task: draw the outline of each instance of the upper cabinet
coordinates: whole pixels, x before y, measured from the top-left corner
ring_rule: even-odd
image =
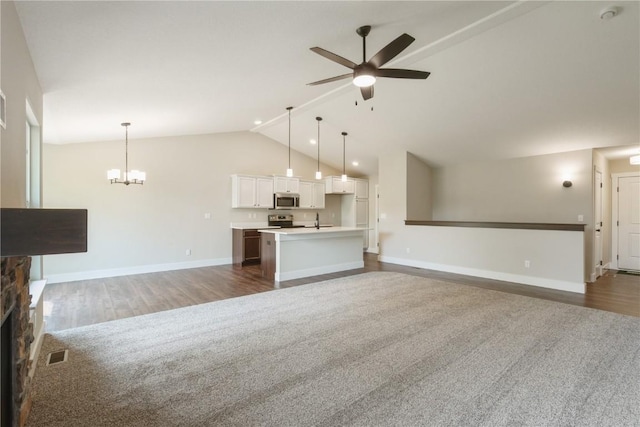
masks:
[[[299,208],[318,209],[325,209],[325,186],[324,182],[306,181],[300,181],[299,184],[300,204]]]
[[[326,194],[354,194],[355,190],[355,180],[352,178],[348,178],[346,182],[342,181],[340,176],[330,176],[325,178],[325,190]]]
[[[369,197],[369,191],[368,180],[359,178],[354,178],[355,184],[355,194],[357,199],[368,199]]]
[[[232,175],[232,208],[273,208],[273,204],[274,182],[272,178],[268,177],[253,176],[247,175]]]
[[[300,183],[299,178],[293,178],[278,176],[273,178],[275,193],[300,193]]]

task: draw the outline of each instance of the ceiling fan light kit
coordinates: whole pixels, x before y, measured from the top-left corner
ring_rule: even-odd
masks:
[[[307,85],[317,85],[336,81],[349,78],[351,77],[354,85],[360,87],[362,96],[365,101],[372,98],[374,93],[373,86],[378,77],[413,79],[426,79],[430,74],[429,72],[403,69],[386,69],[380,68],[394,58],[410,45],[416,39],[406,33],[401,35],[387,45],[367,61],[366,56],[366,39],[372,27],[367,25],[357,28],[356,33],[362,38],[363,48],[363,58],[362,63],[358,64],[336,54],[319,47],[313,47],[309,49],[314,52],[332,61],[351,69],[352,73],[345,74],[310,83]]]

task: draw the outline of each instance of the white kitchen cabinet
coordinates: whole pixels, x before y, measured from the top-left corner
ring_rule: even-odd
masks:
[[[306,181],[301,180],[299,184],[300,204],[299,208],[316,209],[324,209],[325,205],[325,187],[324,182]]]
[[[325,178],[325,190],[326,194],[354,194],[355,190],[355,182],[353,178],[348,178],[346,182],[342,181],[340,176],[330,176]]]
[[[357,227],[367,229],[369,226],[368,216],[369,218],[369,199],[364,198],[360,199],[356,198],[355,195],[347,195],[342,199],[341,212],[341,225],[348,227]],[[369,231],[363,231],[363,250],[368,248]]]
[[[359,178],[354,178],[355,184],[355,192],[356,198],[361,199],[368,199],[369,197],[369,191],[368,180]]]
[[[266,209],[273,208],[274,183],[272,177],[265,177],[245,175],[232,175],[232,208],[262,208]]]
[[[299,193],[300,189],[299,186],[300,182],[299,178],[277,176],[273,178],[275,191],[277,193]]]

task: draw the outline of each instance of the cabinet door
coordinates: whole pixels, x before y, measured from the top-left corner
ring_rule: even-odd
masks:
[[[355,190],[356,198],[368,198],[368,181],[366,180],[360,179],[356,179],[355,182]]]
[[[275,177],[274,182],[275,192],[282,193],[288,193],[286,192],[295,193],[299,193],[299,178]]]
[[[257,178],[255,187],[256,197],[256,207],[267,208],[273,208],[273,198],[274,190],[273,192],[274,183],[271,178]]]
[[[355,181],[352,179],[347,179],[346,183],[341,181],[343,185],[342,192],[346,194],[351,194],[355,193]]]
[[[306,181],[301,181],[299,184],[300,204],[299,208],[310,208],[314,207],[314,191],[313,193],[314,183]]]
[[[255,193],[256,179],[253,177],[238,176],[233,178],[236,180],[235,184],[235,202],[232,207],[238,208],[242,208],[247,207],[251,208],[255,207],[256,202],[255,197]]]
[[[313,183],[313,207],[320,209],[325,209],[325,186],[323,182]]]
[[[244,236],[244,262],[255,262],[260,260],[260,247],[261,239],[259,235],[255,236]]]
[[[368,228],[368,214],[369,206],[368,199],[356,199],[355,203],[356,209],[355,215],[356,217],[356,227]],[[366,249],[368,248],[369,235],[369,231],[363,231],[363,248]]]

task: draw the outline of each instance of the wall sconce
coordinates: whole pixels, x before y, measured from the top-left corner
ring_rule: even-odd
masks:
[[[568,188],[572,186],[572,182],[569,180],[564,180],[562,184],[564,186],[562,187]]]

